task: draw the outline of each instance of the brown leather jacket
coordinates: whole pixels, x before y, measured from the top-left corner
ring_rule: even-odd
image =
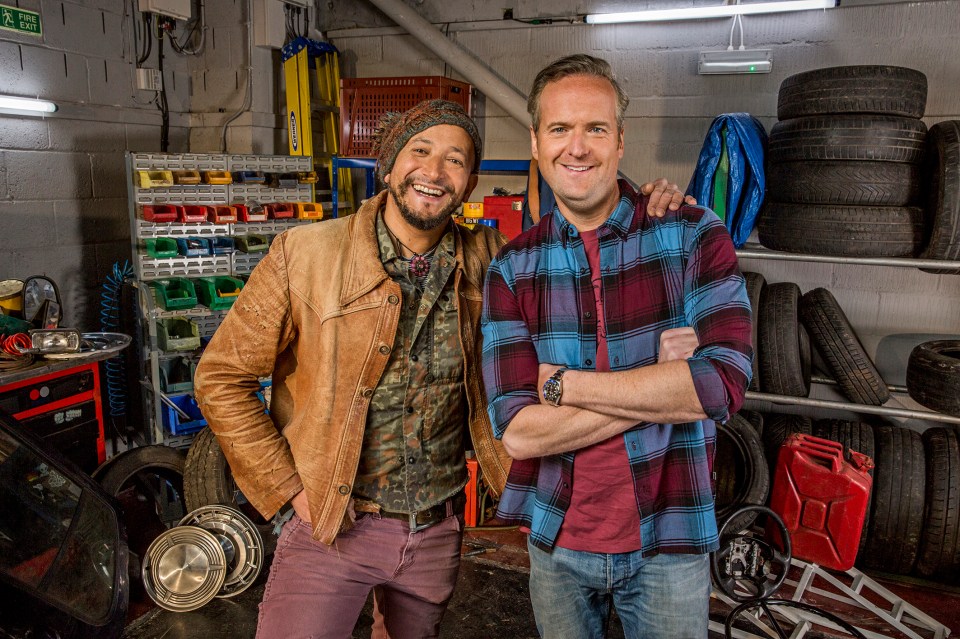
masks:
[[[376,213],[385,204],[385,191],[363,205],[354,216],[291,229],[276,238],[207,347],[196,371],[195,392],[203,414],[217,437],[239,487],[250,502],[268,519],[303,488],[307,495],[315,538],[330,545],[347,518],[369,402],[388,360],[400,314],[401,288],[386,275],[380,260],[375,229]],[[456,286],[470,435],[485,478],[499,495],[505,484],[511,461],[491,431],[481,373],[481,297],[486,267],[504,241],[491,229],[479,225],[474,231],[456,226]],[[254,395],[260,378],[273,377],[270,415],[266,414]]]

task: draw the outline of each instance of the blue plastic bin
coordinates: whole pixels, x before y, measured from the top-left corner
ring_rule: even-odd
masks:
[[[163,404],[162,420],[165,429],[173,435],[184,435],[196,432],[204,428],[207,424],[193,396],[186,395],[172,395],[168,396],[170,400],[191,417],[190,421],[183,417],[170,406]]]

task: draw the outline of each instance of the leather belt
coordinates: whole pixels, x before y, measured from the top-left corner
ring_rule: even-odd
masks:
[[[453,515],[463,512],[465,505],[465,492],[461,492],[442,503],[421,511],[410,513],[389,512],[381,510],[379,514],[381,517],[401,520],[409,522],[410,532],[416,532],[430,527]]]

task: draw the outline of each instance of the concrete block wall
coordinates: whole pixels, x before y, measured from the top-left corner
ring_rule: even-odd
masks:
[[[60,111],[47,118],[0,114],[0,279],[47,274],[58,283],[64,300],[65,324],[86,331],[99,330],[99,288],[114,264],[131,258],[124,152],[160,151],[161,114],[153,101],[155,93],[135,90],[134,0],[18,0],[19,8],[40,12],[44,35],[37,37],[0,30],[0,94],[40,97],[56,101]],[[205,0],[208,34],[203,56],[180,57],[165,43],[164,78],[170,112],[170,152],[220,152],[222,123],[244,104],[248,61],[246,23],[248,0]],[[228,150],[238,153],[274,153],[281,145],[275,85],[275,65],[270,51],[256,51],[253,61],[254,87],[252,109],[235,120],[228,131]],[[157,42],[144,66],[158,68]],[[180,36],[184,22],[177,21]]]
[[[218,152],[221,148],[224,122],[242,109],[241,115],[231,122],[227,130],[226,147],[233,153],[258,154],[286,153],[285,133],[279,99],[280,60],[276,51],[248,46],[250,6],[250,0],[205,0],[208,29],[204,55],[191,61],[190,69],[192,84],[190,147],[195,152]],[[253,73],[252,96],[247,98],[248,75]]]
[[[525,95],[537,70],[557,57],[581,50],[609,59],[632,99],[626,124],[627,149],[621,168],[638,181],[664,174],[682,185],[688,181],[710,120],[719,112],[749,111],[769,128],[776,120],[776,96],[780,81],[793,73],[825,65],[874,63],[902,65],[924,70],[930,81],[926,123],[960,117],[960,1],[928,0],[908,3],[880,0],[849,0],[835,10],[743,18],[746,46],[773,49],[774,73],[755,76],[698,76],[695,63],[700,49],[723,49],[728,42],[730,23],[724,20],[668,24],[599,26],[561,24],[533,26],[499,20],[506,6],[521,18],[580,14],[592,10],[612,11],[634,4],[624,1],[528,0],[454,2],[417,0],[417,10]],[[86,330],[95,330],[99,287],[114,262],[130,257],[123,152],[159,150],[160,117],[150,94],[133,89],[135,58],[131,4],[128,0],[18,0],[22,8],[41,12],[45,32],[41,38],[0,31],[0,93],[42,96],[59,102],[61,111],[48,119],[0,115],[0,278],[45,273],[57,280],[64,292],[67,322]],[[247,0],[206,0],[208,32],[205,54],[195,58],[175,57],[167,46],[166,74],[171,112],[171,151],[219,152],[223,122],[245,105],[247,68],[252,66],[254,89],[249,107],[228,128],[227,149],[239,153],[286,152],[279,60],[275,51],[247,48]],[[928,274],[913,270],[745,261],[744,268],[762,271],[769,281],[797,281],[805,291],[818,285],[831,288],[860,332],[879,338],[897,332],[960,333],[960,276]],[[332,0],[318,3],[320,27],[341,50],[345,76],[448,74],[460,78],[455,71],[367,2]],[[487,158],[529,158],[529,133],[492,101],[478,95],[474,107],[484,136]],[[504,180],[509,188],[522,188],[524,181],[499,178],[482,182],[476,198]]]
[[[160,150],[160,115],[150,93],[134,89],[134,59],[130,3],[123,0],[76,1],[64,0],[20,0],[19,7],[41,13],[43,35],[39,37],[0,31],[0,93],[49,99],[58,103],[59,112],[44,118],[0,114],[0,161],[3,176],[0,197],[0,277],[21,279],[34,274],[47,274],[57,282],[64,300],[64,323],[87,331],[99,329],[97,318],[100,284],[115,262],[130,258],[124,155],[126,149]],[[166,80],[171,114],[170,150],[187,150],[186,119],[178,116],[189,107],[189,75],[172,55],[167,58]]]
[[[631,99],[625,125],[626,149],[620,169],[638,181],[664,175],[684,186],[689,182],[707,129],[718,112],[749,111],[769,129],[775,123],[778,86],[787,76],[813,68],[852,64],[883,64],[913,67],[928,75],[929,91],[925,122],[960,118],[960,1],[934,0],[906,3],[853,0],[836,9],[742,18],[746,48],[770,48],[773,55],[773,73],[763,75],[701,76],[696,73],[699,50],[725,49],[730,35],[731,20],[611,25],[556,24],[547,26],[527,26],[500,20],[503,7],[512,7],[519,19],[635,8],[637,2],[576,2],[572,0],[452,3],[441,0],[418,0],[417,12],[447,32],[449,37],[526,96],[537,71],[555,58],[582,51],[608,59]],[[914,332],[960,335],[960,275],[934,275],[911,269],[743,260],[743,269],[763,272],[769,282],[796,281],[804,292],[820,285],[831,289],[870,349],[888,334]],[[442,67],[443,62],[411,36],[392,28],[389,18],[375,10],[346,10],[351,3],[341,0],[326,4],[330,9],[321,13],[321,25],[349,63],[345,76],[414,75]],[[492,102],[481,98],[476,101],[488,158],[529,158],[529,137],[524,127]],[[650,3],[652,7],[672,6],[669,2]]]

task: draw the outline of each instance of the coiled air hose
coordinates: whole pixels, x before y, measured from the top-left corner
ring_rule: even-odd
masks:
[[[101,295],[100,328],[101,332],[119,332],[122,288],[125,280],[134,277],[134,272],[129,261],[124,261],[122,267],[119,262],[114,264],[111,272],[103,283]],[[126,415],[128,399],[126,384],[126,373],[124,357],[120,355],[104,361],[106,384],[109,407],[109,415],[114,418]]]

